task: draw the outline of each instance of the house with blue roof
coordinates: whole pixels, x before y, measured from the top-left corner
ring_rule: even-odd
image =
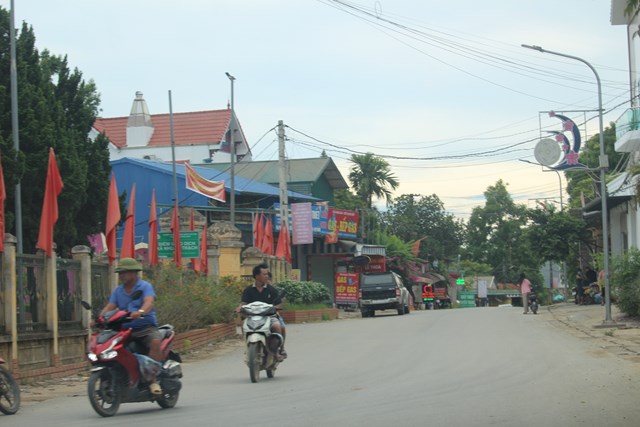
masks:
[[[171,210],[174,204],[174,191],[173,164],[154,160],[131,158],[123,158],[111,162],[112,171],[116,178],[118,194],[127,193],[125,207],[128,205],[132,187],[136,183],[135,208],[135,243],[148,243],[149,227],[148,225],[152,193],[155,188],[159,224],[163,223],[160,217]],[[252,233],[253,215],[257,212],[271,209],[274,204],[279,202],[279,188],[235,175],[234,179],[236,210],[236,225],[243,233],[243,240],[247,246],[252,246]],[[178,205],[182,208],[193,208],[206,218],[208,224],[218,220],[229,220],[229,205],[209,198],[186,188],[186,165],[176,163],[176,173]],[[228,172],[202,167],[192,166],[196,173],[210,181],[224,181],[225,191],[229,201],[230,187],[230,176]],[[319,201],[317,197],[289,191],[288,195],[290,203]],[[124,226],[118,232],[118,247],[120,247]],[[184,225],[188,222],[189,218],[180,218]],[[183,231],[188,228],[182,225]]]

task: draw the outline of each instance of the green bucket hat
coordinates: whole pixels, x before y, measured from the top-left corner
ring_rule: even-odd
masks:
[[[115,272],[134,271],[140,271],[142,270],[142,266],[139,262],[132,258],[122,258],[119,262],[117,267],[115,268]]]

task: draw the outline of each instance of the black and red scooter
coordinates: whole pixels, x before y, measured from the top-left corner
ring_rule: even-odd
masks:
[[[174,326],[166,325],[159,327],[162,338],[161,345],[162,365],[157,376],[163,394],[155,395],[149,391],[150,381],[141,373],[139,358],[135,354],[145,354],[149,349],[144,349],[132,339],[132,329],[121,327],[125,323],[131,321],[130,312],[116,309],[96,318],[94,322],[94,329],[89,344],[88,357],[92,365],[91,372],[88,382],[88,396],[92,407],[100,416],[107,417],[115,415],[121,403],[130,402],[156,402],[163,408],[171,408],[176,405],[181,387],[182,372],[180,363],[182,358],[170,349],[175,336]],[[137,292],[132,295],[132,301],[140,297]],[[83,307],[90,310],[91,306],[83,301]]]
[[[18,411],[20,404],[20,389],[16,381],[10,372],[4,368],[5,360],[0,356],[0,412],[1,412],[7,415],[13,415]]]

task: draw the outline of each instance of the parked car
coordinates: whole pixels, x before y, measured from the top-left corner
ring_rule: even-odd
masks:
[[[395,273],[391,272],[383,272],[381,273],[362,273],[360,279],[359,304],[362,317],[373,317],[376,310],[383,310],[392,309],[397,311],[398,315],[409,314],[409,292],[405,287],[401,277]]]

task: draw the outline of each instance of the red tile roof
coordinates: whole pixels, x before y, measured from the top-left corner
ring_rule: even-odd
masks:
[[[230,123],[231,109],[181,113],[173,113],[174,136],[176,145],[189,145],[218,144],[223,140]],[[123,148],[127,146],[126,141],[127,117],[97,118],[93,126],[100,133],[104,132],[109,140],[118,148]],[[171,146],[171,140],[169,118],[169,114],[158,114],[150,116],[155,129],[152,138],[147,146]]]

